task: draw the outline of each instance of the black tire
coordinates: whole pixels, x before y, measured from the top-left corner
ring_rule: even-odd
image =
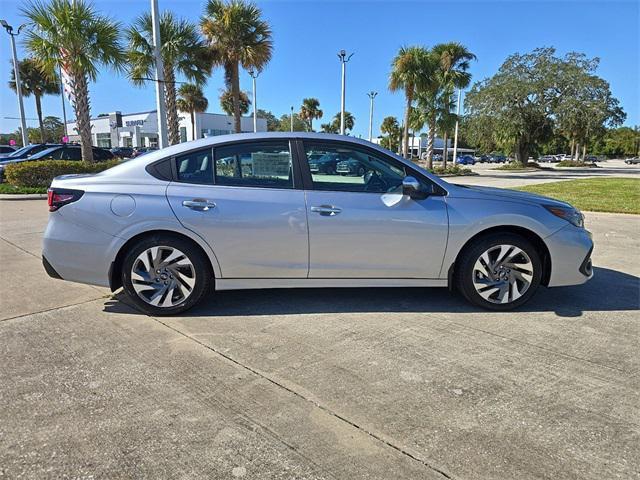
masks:
[[[121,275],[123,288],[128,297],[137,309],[147,314],[156,316],[175,315],[186,311],[197,304],[212,290],[213,280],[213,273],[209,260],[203,252],[190,241],[176,235],[160,234],[143,238],[132,246],[125,255],[122,266]],[[148,303],[138,296],[132,284],[131,273],[134,261],[143,252],[149,248],[157,246],[165,246],[177,249],[184,253],[193,266],[195,274],[195,284],[189,296],[179,304],[169,307],[158,307]]]
[[[454,280],[456,287],[469,302],[488,310],[505,311],[517,308],[525,303],[534,295],[540,284],[542,276],[542,263],[540,254],[532,243],[520,235],[509,233],[497,233],[482,237],[465,248],[461,253],[456,263]],[[533,267],[532,279],[528,288],[520,297],[508,303],[493,303],[480,296],[473,284],[474,266],[479,257],[490,248],[499,245],[512,245],[518,247],[528,255]]]
[[[365,171],[364,167],[360,167],[357,172],[357,175],[360,176],[364,176],[365,172],[366,174],[366,169]]]

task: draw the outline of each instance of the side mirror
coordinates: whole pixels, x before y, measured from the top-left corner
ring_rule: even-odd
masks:
[[[408,176],[403,179],[402,186],[403,195],[409,196],[411,198],[416,200],[425,199],[429,194],[422,188],[422,184],[415,178],[411,176]]]

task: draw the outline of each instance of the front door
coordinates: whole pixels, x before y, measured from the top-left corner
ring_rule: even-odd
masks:
[[[205,239],[211,247],[219,262],[223,278],[295,278],[306,277],[308,272],[308,239],[304,192],[294,189],[291,154],[288,140],[278,141],[237,143],[189,153],[175,158],[178,182],[172,182],[167,189],[167,196],[173,210],[182,224]]]
[[[312,180],[306,192],[309,227],[309,278],[378,278],[431,279],[439,277],[448,236],[448,221],[444,197],[436,193],[422,200],[413,200],[402,194],[402,180],[409,173],[402,163],[375,150],[346,143],[327,141],[304,141],[305,158],[309,161],[338,159],[337,163],[329,168],[312,168],[306,174]],[[424,189],[433,190],[434,186],[424,178]]]

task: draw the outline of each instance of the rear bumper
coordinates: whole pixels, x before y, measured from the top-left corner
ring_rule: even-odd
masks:
[[[43,239],[43,265],[50,277],[76,282],[109,287],[109,268],[113,260],[112,255],[114,246],[121,240],[115,237],[88,227],[82,226],[68,220],[59,212],[50,213],[49,221]]]
[[[551,271],[548,287],[577,285],[587,282],[593,275],[591,256],[594,245],[590,233],[586,230],[572,225],[568,225],[545,239],[551,258]]]

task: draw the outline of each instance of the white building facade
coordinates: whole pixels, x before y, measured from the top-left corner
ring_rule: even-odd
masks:
[[[112,148],[120,146],[127,147],[158,147],[158,120],[156,110],[126,114],[116,112],[99,116],[91,119],[92,144],[99,147]],[[224,114],[208,113],[194,113],[194,128],[193,128],[190,114],[185,112],[179,112],[180,143],[200,138],[234,133],[233,117]],[[76,127],[76,121],[66,123],[70,141],[79,141],[79,137]],[[253,117],[241,117],[241,132],[253,132]],[[267,131],[267,123],[265,119],[257,118],[257,131]]]

